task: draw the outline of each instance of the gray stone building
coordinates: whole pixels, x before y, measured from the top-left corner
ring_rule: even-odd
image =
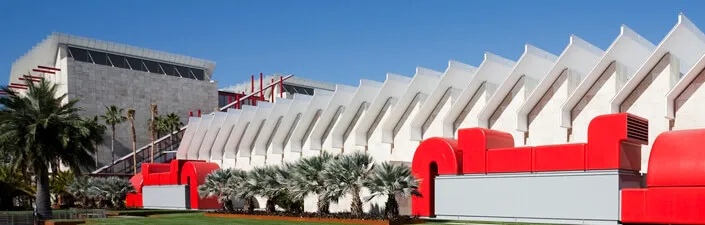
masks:
[[[83,109],[82,114],[87,117],[102,115],[106,110],[106,106],[114,105],[124,109],[134,108],[136,113],[137,148],[143,147],[150,142],[147,126],[147,122],[150,117],[150,104],[154,103],[158,105],[159,114],[177,113],[186,124],[190,112],[201,110],[205,113],[213,111],[218,104],[217,93],[217,83],[211,79],[216,64],[211,61],[108,42],[58,33],[50,35],[13,63],[10,76],[10,85],[23,83],[23,80],[43,78],[60,85],[58,95],[67,94],[69,100],[80,99],[78,106]],[[131,141],[128,122],[116,126],[115,159],[131,153]],[[107,130],[105,141],[99,149],[98,157],[100,166],[111,162],[110,146],[110,129]]]

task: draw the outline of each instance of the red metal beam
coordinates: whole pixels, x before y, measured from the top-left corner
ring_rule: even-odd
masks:
[[[58,68],[43,66],[37,66],[38,68],[46,70],[57,71],[62,71],[60,70],[62,69]]]
[[[283,98],[283,78],[284,77],[280,76],[279,84],[280,90],[280,98]]]
[[[21,89],[25,90],[28,88],[26,87],[17,86],[9,85],[6,87],[14,89]]]
[[[53,71],[38,69],[33,69],[31,70],[35,72],[46,73],[51,74],[55,74],[55,72]]]
[[[25,84],[15,83],[10,83],[10,85],[14,86],[18,86],[27,87],[29,86]]]
[[[24,75],[22,76],[26,78],[37,79],[43,79],[43,77],[28,75]]]
[[[260,84],[260,96],[263,100],[264,99],[263,86],[263,73],[260,73],[260,80],[259,78]]]
[[[275,86],[271,86],[271,97],[270,101],[273,102],[274,102]],[[275,81],[273,77],[271,80],[271,83],[269,84],[274,84],[274,80]]]
[[[27,79],[26,79],[22,77],[18,78],[20,80],[29,80],[33,82],[40,82],[40,80],[32,79],[31,78]]]

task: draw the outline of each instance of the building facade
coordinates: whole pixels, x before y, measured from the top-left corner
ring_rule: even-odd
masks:
[[[326,151],[343,154],[356,151],[366,151],[378,160],[410,163],[420,142],[431,137],[459,138],[457,132],[459,128],[480,127],[498,130],[511,134],[515,147],[586,142],[589,122],[598,115],[625,112],[648,119],[648,143],[641,147],[641,173],[647,173],[651,144],[657,135],[665,131],[705,127],[704,108],[698,102],[705,97],[702,90],[705,49],[705,35],[683,15],[679,15],[677,23],[664,40],[655,45],[625,26],[620,27],[618,36],[607,50],[600,49],[575,36],[570,36],[570,43],[560,55],[554,55],[531,45],[526,46],[524,54],[516,62],[490,53],[485,54],[485,59],[477,68],[452,60],[444,73],[419,67],[412,78],[388,73],[384,82],[362,80],[357,87],[337,85],[333,91],[317,91],[311,96],[294,95],[292,100],[238,109],[231,109],[214,116],[192,117],[179,150],[179,159],[204,159],[226,168],[237,168],[248,170],[256,166],[276,165]],[[205,145],[201,142],[214,134],[228,143],[223,145]],[[348,204],[343,200],[334,210],[345,211]],[[315,203],[307,200],[306,211],[315,211]],[[225,123],[218,128],[220,132],[208,132],[220,124],[216,119]],[[382,201],[373,201],[365,205],[366,210]],[[271,123],[279,126],[261,125]]]
[[[77,106],[84,110],[80,113],[86,117],[104,115],[107,106],[114,105],[124,109],[135,108],[135,122],[137,137],[137,146],[141,147],[151,142],[146,122],[151,118],[150,104],[157,104],[160,115],[174,113],[182,117],[182,122],[187,124],[189,112],[200,110],[211,113],[217,106],[217,83],[211,79],[216,64],[206,60],[140,48],[114,43],[58,33],[53,33],[12,64],[9,83],[23,83],[23,79],[34,79],[43,78],[59,85],[59,95],[67,94],[67,101],[80,99]],[[129,122],[116,125],[115,160],[132,152],[132,142],[129,132]],[[111,153],[110,130],[108,130],[103,143],[98,150],[99,167],[108,164],[112,161]],[[37,68],[37,66],[56,69],[51,73]]]

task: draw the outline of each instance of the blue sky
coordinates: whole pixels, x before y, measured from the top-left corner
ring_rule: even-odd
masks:
[[[360,79],[383,81],[387,71],[413,77],[416,65],[443,71],[450,59],[477,66],[482,60],[483,52],[488,51],[515,61],[523,51],[523,44],[528,43],[558,55],[568,43],[569,34],[573,34],[605,50],[618,34],[620,25],[625,24],[655,44],[659,42],[677,21],[678,12],[682,12],[697,25],[705,29],[705,1],[435,1],[379,1],[367,0],[345,1],[315,0],[291,1],[197,1],[165,0],[143,1],[133,0],[115,1],[19,1],[9,0],[0,2],[0,80],[7,82],[11,63],[52,32],[56,31],[212,60],[217,64],[214,79],[222,86],[248,81],[250,74],[280,72],[335,83],[357,85]]]

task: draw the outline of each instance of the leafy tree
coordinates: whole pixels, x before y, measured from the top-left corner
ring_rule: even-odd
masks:
[[[158,128],[157,127],[157,122],[156,118],[158,113],[156,104],[151,104],[150,107],[151,117],[152,118],[148,120],[148,128],[150,132],[151,143],[150,150],[150,161],[152,164],[154,159],[155,137]]]
[[[106,130],[106,126],[100,123],[99,122],[98,116],[94,116],[93,118],[86,121],[89,128],[93,130],[91,133],[95,136],[94,139],[94,145],[96,149],[95,154],[95,167],[98,168],[98,155],[99,151],[97,149],[101,142],[103,142],[103,136]]]
[[[13,201],[16,197],[30,197],[35,195],[35,188],[31,184],[27,182],[27,174],[21,170],[16,169],[8,165],[0,163],[0,191],[0,209],[8,210],[14,208]]]
[[[206,176],[205,183],[198,187],[198,191],[201,198],[212,197],[217,197],[218,201],[223,205],[223,209],[227,211],[232,211],[232,198],[234,191],[232,186],[228,185],[228,181],[233,177],[233,169],[220,169],[212,172]]]
[[[360,196],[360,192],[364,186],[369,180],[374,167],[374,162],[371,156],[364,152],[355,152],[355,153],[343,155],[336,160],[332,160],[323,171],[322,174],[326,188],[326,191],[333,201],[337,201],[346,194],[352,194],[352,200],[351,211],[353,215],[358,216],[362,215],[362,201]]]
[[[65,198],[70,197],[70,193],[68,191],[68,186],[72,183],[74,179],[74,175],[72,171],[69,170],[65,171],[56,171],[54,176],[50,179],[50,185],[51,193],[54,194],[54,202],[60,206],[64,204],[67,199]],[[68,202],[71,203],[70,198]]]
[[[367,201],[379,196],[386,195],[387,199],[385,206],[386,216],[391,219],[399,216],[399,206],[395,196],[400,195],[407,197],[412,195],[417,196],[421,196],[420,192],[418,192],[419,181],[411,174],[411,168],[407,165],[384,162],[373,171],[370,179],[365,186],[369,188],[372,195],[367,198]]]
[[[112,134],[111,139],[111,166],[115,162],[114,143],[115,142],[116,126],[122,123],[127,119],[123,114],[124,109],[118,107],[114,105],[104,107],[106,110],[104,114],[99,117],[104,121],[106,125],[110,126]]]
[[[172,150],[175,150],[175,146],[174,132],[178,131],[180,128],[184,126],[184,125],[181,121],[180,117],[177,114],[173,113],[169,113],[171,114],[167,114],[163,121],[165,126],[166,126],[166,131],[168,131],[170,136],[170,141]]]
[[[291,184],[292,194],[294,198],[304,198],[310,194],[314,194],[318,196],[317,205],[318,213],[324,214],[329,212],[329,207],[331,199],[326,192],[326,187],[324,183],[324,178],[321,173],[329,162],[334,159],[334,156],[325,151],[319,155],[302,159],[290,167],[291,179]]]
[[[6,107],[0,111],[0,146],[13,146],[9,148],[0,148],[0,153],[11,157],[11,163],[16,167],[29,167],[33,173],[36,186],[36,192],[35,201],[39,219],[47,219],[52,217],[49,184],[49,168],[55,168],[59,162],[77,172],[94,164],[93,155],[95,151],[95,136],[79,114],[80,109],[76,107],[77,100],[66,100],[67,94],[57,95],[58,85],[43,80],[36,84],[26,80],[28,90],[24,93],[20,94],[6,87],[1,88],[9,95],[0,99],[0,104]]]

